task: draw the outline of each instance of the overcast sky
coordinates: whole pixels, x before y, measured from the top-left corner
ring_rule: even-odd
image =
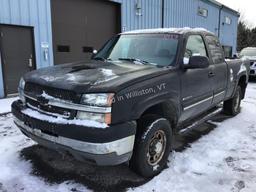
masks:
[[[256,1],[254,0],[217,0],[217,1],[234,9],[239,11],[244,19],[250,26],[251,27],[256,27]]]

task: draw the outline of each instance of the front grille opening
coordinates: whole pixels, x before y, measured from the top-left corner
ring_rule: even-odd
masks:
[[[42,113],[46,115],[50,115],[54,117],[61,117],[67,119],[73,119],[75,114],[75,111],[73,110],[66,109],[59,107],[47,105],[42,105],[37,101],[33,100],[29,98],[26,98],[26,102],[28,107]]]
[[[50,87],[40,85],[33,83],[28,82],[25,86],[25,93],[34,98],[36,98],[41,95],[44,93],[42,92],[44,92],[50,96],[60,99],[75,103],[79,103],[80,101],[80,94],[77,94],[74,92],[61,89],[58,89]]]

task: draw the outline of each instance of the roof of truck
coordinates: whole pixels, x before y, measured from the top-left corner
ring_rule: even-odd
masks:
[[[184,28],[163,28],[147,29],[143,29],[130,31],[122,33],[120,34],[142,34],[151,33],[149,34],[156,33],[172,33],[183,34],[191,32],[200,32],[209,33],[214,35],[213,33],[209,31],[204,28],[192,28],[186,27]]]

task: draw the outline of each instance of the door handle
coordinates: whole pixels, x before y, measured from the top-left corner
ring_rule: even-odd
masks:
[[[30,58],[29,61],[29,67],[32,67],[33,65],[32,58]]]
[[[211,71],[208,73],[208,77],[210,77],[210,78],[215,76],[215,73]]]
[[[33,66],[33,59],[31,57],[29,60],[29,65],[28,65],[31,69]]]

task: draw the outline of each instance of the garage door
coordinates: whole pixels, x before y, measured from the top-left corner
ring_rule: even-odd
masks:
[[[55,64],[60,64],[77,61],[88,59],[91,55],[87,52],[90,52],[94,49],[98,49],[110,38],[114,35],[120,32],[120,28],[121,24],[120,19],[121,12],[120,8],[120,4],[104,0],[51,0],[52,14],[53,41],[54,51],[54,58]]]

